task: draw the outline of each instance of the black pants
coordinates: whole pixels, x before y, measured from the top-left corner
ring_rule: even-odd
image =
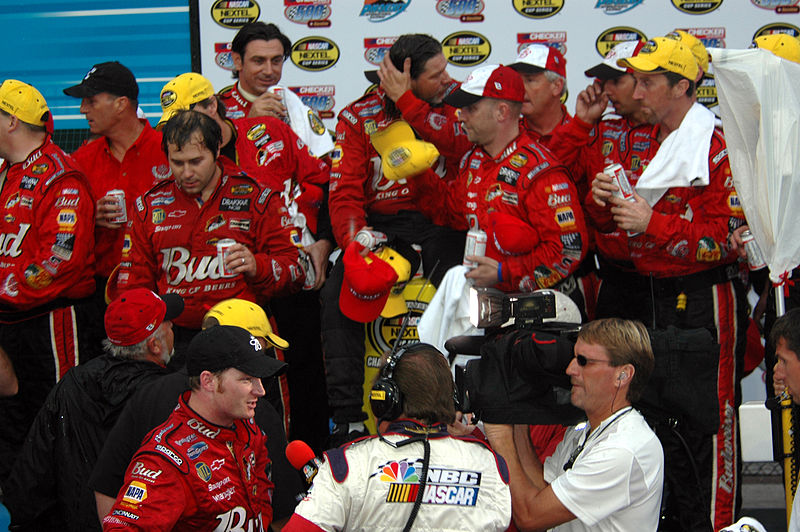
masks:
[[[741,401],[739,381],[742,372],[748,311],[742,284],[738,279],[703,287],[692,286],[682,289],[680,282],[649,280],[631,274],[626,283],[603,279],[599,292],[596,313],[597,318],[615,317],[638,320],[649,327],[706,328],[721,346],[717,388],[719,403],[720,425],[717,435],[704,435],[686,425],[678,426],[678,432],[688,448],[688,455],[679,437],[659,420],[647,420],[655,424],[665,455],[665,520],[659,530],[712,530],[711,514],[715,531],[735,521],[740,489],[741,461],[738,450],[738,407]],[[691,464],[691,458],[696,465],[699,484]],[[678,299],[685,297],[685,307]]]
[[[322,305],[322,339],[326,376],[328,400],[335,423],[354,422],[366,419],[366,415],[362,410],[365,347],[364,324],[353,321],[342,314],[338,304],[344,273],[343,261],[339,260],[334,266],[321,291]],[[367,221],[375,230],[422,247],[421,253],[423,272],[436,287],[448,269],[462,263],[465,234],[432,223],[419,213],[410,211],[403,211],[395,215],[371,215]]]

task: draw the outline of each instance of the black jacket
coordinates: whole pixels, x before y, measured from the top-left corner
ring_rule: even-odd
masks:
[[[88,485],[88,479],[108,434],[129,397],[142,385],[169,371],[151,362],[126,360],[104,355],[71,369],[51,391],[28,433],[22,452],[15,464],[8,480],[3,486],[4,502],[11,515],[12,530],[57,530],[82,531],[101,530],[93,492]]]

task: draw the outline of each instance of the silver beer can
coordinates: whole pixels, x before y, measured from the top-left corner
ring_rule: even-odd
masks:
[[[753,271],[759,270],[763,268],[767,265],[762,252],[749,229],[742,232],[741,237],[747,255],[748,265],[750,270]]]
[[[299,263],[305,274],[304,284],[302,290],[312,290],[316,281],[316,272],[310,255],[302,249],[299,249]]]
[[[358,242],[366,248],[373,250],[388,241],[387,234],[373,230],[361,229],[355,236],[354,240]]]
[[[110,220],[111,223],[127,223],[128,219],[127,214],[125,198],[125,194],[124,190],[118,189],[113,189],[115,190],[107,191],[106,195],[114,198],[119,208],[121,209],[122,213],[121,215],[115,218]]]
[[[225,265],[225,260],[229,252],[230,247],[237,243],[234,239],[226,238],[218,241],[216,245],[217,249],[217,254],[219,265],[219,270],[221,277],[233,277],[238,275],[227,269]]]
[[[488,238],[486,232],[478,228],[471,228],[466,235],[465,248],[463,261],[463,265],[472,268],[477,267],[477,263],[466,258],[468,255],[475,256],[485,256]]]

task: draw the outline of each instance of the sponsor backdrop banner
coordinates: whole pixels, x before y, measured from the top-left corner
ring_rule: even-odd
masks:
[[[354,0],[198,0],[201,69],[218,90],[232,83],[229,44],[239,27],[246,22],[258,20],[275,23],[294,42],[291,56],[284,66],[281,84],[296,92],[308,105],[318,111],[329,129],[335,128],[335,116],[346,105],[360,96],[370,86],[362,72],[376,68],[397,36],[412,32],[428,33],[442,42],[449,63],[448,72],[454,79],[463,80],[471,69],[482,63],[511,63],[519,51],[533,42],[557,46],[567,58],[568,110],[573,111],[575,95],[589,83],[582,71],[598,63],[604,53],[619,41],[660,36],[676,28],[689,30],[710,47],[747,48],[755,36],[772,32],[800,33],[800,0]],[[717,102],[713,77],[706,78],[699,89],[700,100],[716,112]]]

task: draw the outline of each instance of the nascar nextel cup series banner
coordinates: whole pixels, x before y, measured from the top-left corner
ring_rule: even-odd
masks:
[[[244,23],[258,20],[275,23],[294,43],[290,58],[284,66],[281,84],[296,92],[305,103],[318,111],[329,129],[335,128],[335,118],[340,109],[363,94],[369,85],[362,72],[376,68],[395,39],[403,33],[427,33],[440,40],[449,63],[448,72],[454,79],[461,80],[479,63],[511,63],[520,50],[532,43],[543,43],[558,47],[567,58],[568,109],[574,109],[574,96],[589,83],[582,71],[598,63],[602,55],[619,41],[660,36],[676,28],[685,29],[699,38],[709,47],[747,48],[755,36],[775,32],[800,33],[800,0],[394,0],[199,0],[199,24],[202,73],[210,79],[217,90],[233,83],[229,42]],[[702,81],[698,98],[715,112],[717,102],[713,76]]]

